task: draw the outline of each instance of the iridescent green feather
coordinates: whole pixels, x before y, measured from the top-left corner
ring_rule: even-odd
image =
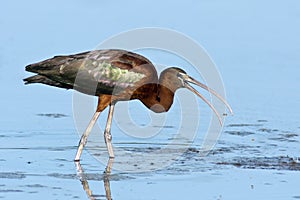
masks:
[[[94,61],[88,60],[84,63],[84,67],[88,70],[88,73],[92,75],[96,81],[101,82],[109,82],[109,83],[114,85],[125,84],[132,84],[142,79],[145,75],[141,73],[136,72],[124,69],[120,69],[119,67],[114,66],[107,62],[101,62],[101,63]]]

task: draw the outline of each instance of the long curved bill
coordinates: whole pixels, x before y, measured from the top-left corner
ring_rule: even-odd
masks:
[[[219,121],[222,127],[222,120],[220,115],[215,108],[210,102],[209,100],[208,100],[194,88],[189,84],[187,83],[192,83],[206,90],[215,96],[221,101],[223,102],[228,109],[231,114],[233,114],[232,108],[230,106],[226,100],[215,91],[202,83],[185,74],[182,74],[182,77],[184,81],[184,86],[188,89],[190,90],[198,96],[206,103],[207,103],[210,108],[211,108],[218,118]]]

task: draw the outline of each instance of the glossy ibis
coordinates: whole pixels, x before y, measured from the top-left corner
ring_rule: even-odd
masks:
[[[192,83],[206,90],[220,99],[226,105],[230,112],[233,112],[227,102],[218,94],[213,90],[186,74],[185,70],[175,67],[170,67],[161,72],[159,78],[153,64],[146,58],[138,54],[123,50],[112,49],[108,50],[97,50],[66,56],[58,56],[33,64],[26,66],[26,71],[32,72],[38,74],[24,79],[25,84],[40,83],[61,88],[70,89],[74,89],[80,92],[98,97],[98,105],[93,117],[81,138],[79,143],[75,161],[79,161],[83,149],[86,143],[89,134],[100,114],[105,108],[109,106],[109,112],[106,127],[104,133],[105,142],[107,147],[110,159],[114,157],[113,149],[111,143],[112,137],[110,132],[114,107],[116,102],[138,99],[148,108],[157,113],[168,111],[173,102],[174,95],[177,89],[182,88],[187,88],[193,92],[208,104],[217,116],[222,126],[221,117],[212,104],[188,83]]]

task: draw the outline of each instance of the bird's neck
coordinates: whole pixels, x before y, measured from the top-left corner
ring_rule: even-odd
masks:
[[[149,94],[146,98],[142,99],[141,100],[145,106],[154,112],[158,113],[167,112],[170,108],[173,103],[174,94],[177,89],[178,88],[173,88],[164,83],[164,81],[160,80],[158,84],[153,84],[152,91],[153,92],[147,91],[150,93]]]

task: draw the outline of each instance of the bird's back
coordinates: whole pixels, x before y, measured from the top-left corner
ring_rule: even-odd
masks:
[[[26,66],[26,71],[37,73],[37,75],[24,79],[26,84],[35,83],[41,83],[57,87],[69,89],[74,89],[87,94],[98,96],[102,94],[113,94],[118,95],[124,92],[133,91],[142,86],[144,83],[157,82],[157,73],[152,63],[147,58],[135,53],[123,50],[109,50],[97,50],[66,56],[56,56],[50,59]]]

